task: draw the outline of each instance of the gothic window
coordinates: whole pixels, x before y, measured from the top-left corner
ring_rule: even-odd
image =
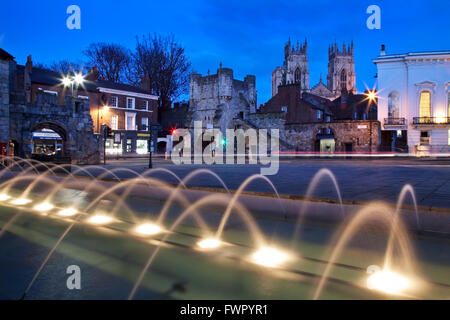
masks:
[[[422,91],[420,94],[420,99],[419,106],[420,110],[419,110],[421,119],[422,118],[427,118],[431,117],[431,92],[429,91]]]
[[[399,118],[399,93],[394,91],[395,92],[391,92],[388,96],[388,117],[391,118]]]
[[[294,77],[295,81],[295,83],[300,83],[301,75],[300,67],[299,69],[298,67],[295,71]]]
[[[345,69],[344,68],[341,72],[340,80],[341,84],[341,88],[344,89],[346,89],[347,85],[346,87],[347,78],[347,74]]]

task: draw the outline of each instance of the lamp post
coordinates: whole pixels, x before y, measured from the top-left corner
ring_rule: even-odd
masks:
[[[65,76],[62,80],[62,84],[66,87],[71,86],[71,95],[73,98],[74,94],[74,84],[78,85],[77,86],[77,88],[85,82],[83,75],[80,73],[79,73],[72,76]]]

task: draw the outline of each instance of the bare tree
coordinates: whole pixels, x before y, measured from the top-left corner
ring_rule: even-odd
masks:
[[[125,75],[129,67],[131,54],[129,50],[120,45],[103,43],[93,43],[83,52],[89,60],[88,64],[91,66],[96,66],[101,79],[117,82],[124,82],[126,79]]]
[[[184,48],[176,41],[173,35],[169,35],[165,36],[148,34],[140,39],[136,38],[137,42],[131,65],[128,71],[127,77],[129,82],[138,85],[143,79],[146,90],[160,97],[160,106],[169,106],[171,102],[187,91],[189,80],[189,71],[191,65],[186,56]]]
[[[51,70],[65,74],[83,72],[84,68],[82,64],[78,63],[71,62],[66,60],[62,60],[60,61],[51,63],[47,68]]]

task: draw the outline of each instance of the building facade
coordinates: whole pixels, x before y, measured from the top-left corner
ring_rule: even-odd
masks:
[[[0,91],[1,95],[0,102],[0,141],[2,145],[1,155],[28,157],[46,161],[50,158],[61,162],[84,163],[98,163],[100,159],[100,146],[98,138],[94,135],[92,119],[90,115],[89,103],[87,99],[70,96],[66,96],[62,99],[53,91],[38,87],[34,93],[32,84],[34,75],[39,78],[43,75],[38,71],[33,75],[31,64],[31,57],[28,58],[27,67],[17,65],[12,56],[0,49]]]
[[[427,155],[431,153],[444,154],[449,153],[450,137],[450,51],[409,53],[403,54],[387,54],[383,45],[380,54],[374,61],[378,70],[378,118],[382,125],[382,144],[385,149],[398,151],[400,146],[404,146],[410,153]]]

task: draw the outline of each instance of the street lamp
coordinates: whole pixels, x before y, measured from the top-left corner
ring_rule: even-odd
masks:
[[[71,89],[72,95],[73,97],[74,85],[75,83],[77,86],[83,85],[83,84],[85,80],[82,74],[80,73],[78,73],[72,76],[64,76],[62,80],[62,84],[66,87],[71,86]]]

